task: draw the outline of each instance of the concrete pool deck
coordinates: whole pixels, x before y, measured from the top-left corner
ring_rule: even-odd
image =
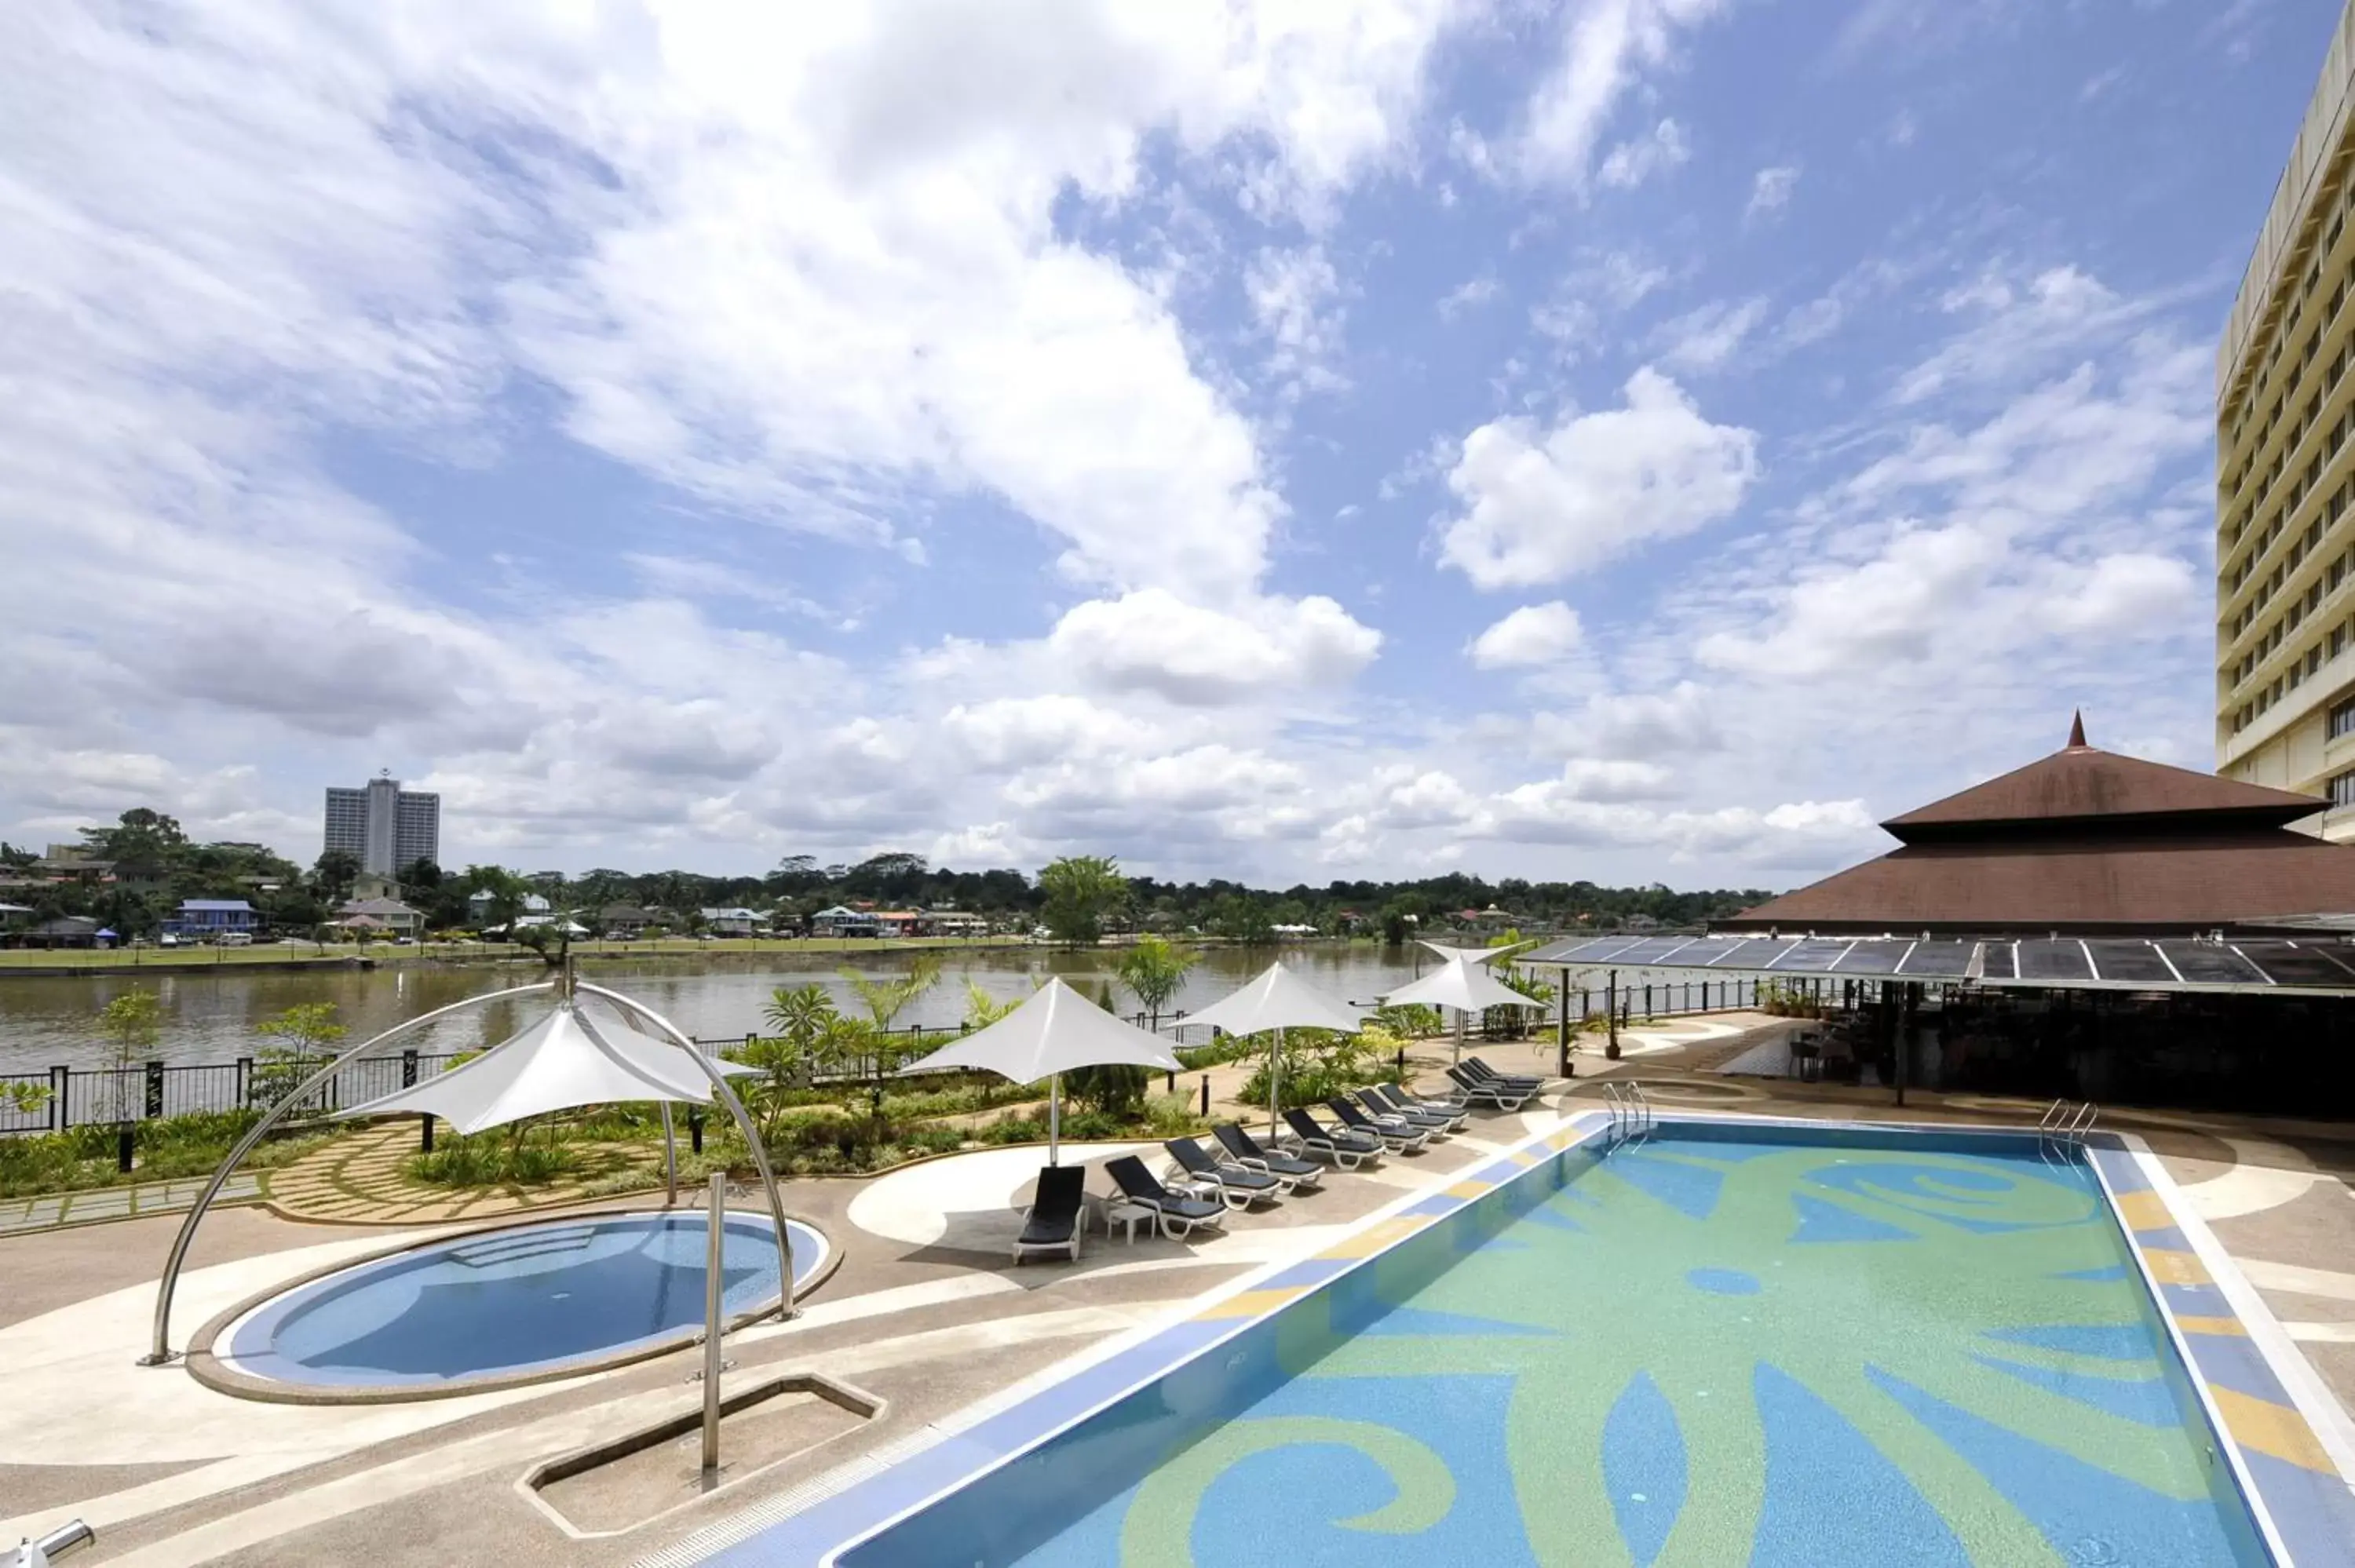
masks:
[[[694,1405],[693,1351],[560,1383],[414,1405],[313,1408],[252,1404],[202,1389],[183,1370],[137,1368],[172,1216],[0,1238],[0,1366],[9,1373],[11,1416],[0,1441],[0,1540],[80,1514],[100,1531],[100,1545],[80,1561],[140,1563],[378,1562],[634,1563],[864,1453],[921,1436],[929,1424],[1119,1335],[1167,1316],[1257,1266],[1311,1255],[1409,1188],[1438,1187],[1602,1093],[1592,1074],[1643,1079],[1661,1107],[1863,1119],[2033,1121],[2037,1107],[1915,1093],[1900,1113],[1886,1092],[1717,1076],[1710,1069],[1785,1024],[1739,1015],[1641,1031],[1643,1052],[1611,1065],[1582,1044],[1578,1079],[1515,1115],[1476,1114],[1465,1135],[1361,1172],[1327,1175],[1325,1191],[1229,1220],[1230,1234],[1187,1245],[1092,1234],[1081,1264],[1009,1266],[1003,1241],[1043,1150],[987,1150],[919,1165],[877,1180],[787,1182],[787,1209],[817,1224],[843,1253],[842,1266],[791,1326],[769,1322],[730,1339],[730,1391],[793,1369],[826,1373],[884,1399],[883,1415],[798,1463],[773,1467],[627,1534],[582,1540],[564,1533],[517,1487],[533,1465]],[[2113,1110],[2103,1125],[2144,1138],[2341,1406],[2355,1406],[2355,1126]],[[393,1234],[239,1209],[210,1216],[199,1236],[175,1319],[176,1344],[219,1308],[326,1260],[382,1248]],[[1476,1048],[1508,1072],[1550,1068],[1551,1042]],[[1100,1162],[1110,1148],[1073,1146],[1069,1154]]]

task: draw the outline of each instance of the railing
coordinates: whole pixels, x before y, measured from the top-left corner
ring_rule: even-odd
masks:
[[[57,1132],[81,1126],[108,1126],[193,1114],[226,1112],[269,1104],[272,1092],[295,1085],[325,1058],[274,1060],[243,1055],[229,1063],[176,1065],[155,1060],[126,1068],[83,1069],[59,1065],[40,1073],[0,1074],[0,1136]],[[351,1062],[291,1113],[295,1118],[322,1117],[422,1082],[446,1070],[467,1053],[406,1053]],[[886,1049],[841,1061],[812,1075],[813,1084],[873,1084],[903,1062],[889,1049],[893,1038],[913,1044],[966,1033],[968,1025],[946,1027],[906,1026],[876,1032]],[[697,1044],[711,1054],[737,1054],[761,1037],[751,1035],[697,1039]],[[1155,1020],[1140,1012],[1133,1020],[1143,1028]],[[1158,1019],[1165,1025],[1184,1014],[1164,1012]]]
[[[1649,1136],[1656,1125],[1653,1108],[1640,1084],[1633,1081],[1606,1080],[1604,1086],[1611,1119],[1606,1134],[1606,1151],[1630,1140],[1639,1140]]]
[[[1600,1003],[1605,1000],[1614,1004],[1622,1029],[1637,1020],[1693,1013],[1745,1010],[1756,1007],[1764,997],[1791,991],[1794,977],[1779,982],[1753,977],[1625,985],[1613,991],[1599,992],[1590,987],[1577,991],[1580,1018],[1601,1017]],[[1832,997],[1811,997],[1807,999],[1830,1003]]]
[[[268,1104],[272,1091],[293,1086],[325,1059],[316,1057],[259,1062],[249,1055],[226,1064],[173,1065],[153,1061],[128,1068],[80,1069],[56,1065],[44,1074],[0,1074],[0,1135],[55,1132],[80,1126],[107,1126],[198,1113],[230,1111]],[[296,1118],[324,1116],[421,1082],[449,1068],[463,1054],[402,1054],[351,1062],[292,1111]]]
[[[2045,1111],[2039,1123],[2040,1149],[2048,1148],[2056,1153],[2083,1147],[2098,1118],[2098,1107],[2091,1101],[2073,1105],[2064,1099],[2056,1099]]]

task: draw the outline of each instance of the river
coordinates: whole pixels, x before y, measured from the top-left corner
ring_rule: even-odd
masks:
[[[227,1064],[268,1044],[255,1026],[296,1002],[330,1001],[356,1039],[472,995],[540,979],[537,968],[414,964],[378,969],[60,977],[0,977],[0,1074],[107,1065],[107,1047],[96,1030],[97,1014],[109,1000],[134,985],[152,987],[164,1005],[165,1027],[155,1055],[172,1065]],[[581,960],[581,976],[633,995],[698,1037],[736,1037],[762,1027],[762,1010],[774,988],[817,981],[847,1012],[863,1011],[840,973],[847,965],[874,976],[906,972],[910,955],[887,951],[801,957],[788,952],[724,953],[661,959],[596,958]],[[1119,951],[990,948],[946,950],[942,980],[894,1022],[952,1027],[964,1015],[968,980],[1002,999],[1026,995],[1052,972],[1101,1001]],[[1337,997],[1364,1003],[1438,961],[1426,948],[1331,942],[1286,947],[1280,957],[1310,981]],[[536,1008],[536,998],[461,1013],[400,1041],[429,1054],[480,1048],[522,1027]],[[1265,949],[1209,948],[1186,979],[1172,1006],[1191,1012],[1220,999],[1265,966],[1272,955]],[[1114,992],[1120,1012],[1135,1011],[1134,999]]]

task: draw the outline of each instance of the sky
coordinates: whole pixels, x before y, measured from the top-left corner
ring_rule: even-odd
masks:
[[[817,5],[441,0],[330,8],[298,0],[14,0],[0,31],[0,838],[39,846],[137,803],[174,811],[193,833],[320,853],[322,789],[385,770],[442,797],[443,863],[759,873],[786,855],[911,851],[963,870],[1108,853],[1135,873],[1285,884],[1435,874],[1787,887],[1890,847],[1875,821],[2058,747],[2078,706],[2098,747],[2212,767],[2213,403],[2216,341],[2340,11],[2330,0],[891,0]]]

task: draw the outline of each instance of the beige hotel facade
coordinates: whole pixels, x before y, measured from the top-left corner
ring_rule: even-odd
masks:
[[[2311,825],[2331,838],[2355,838],[2355,3],[2350,3],[2333,36],[2320,78],[2225,327],[2218,360],[2217,768],[2222,776],[2328,797],[2334,808]]]

